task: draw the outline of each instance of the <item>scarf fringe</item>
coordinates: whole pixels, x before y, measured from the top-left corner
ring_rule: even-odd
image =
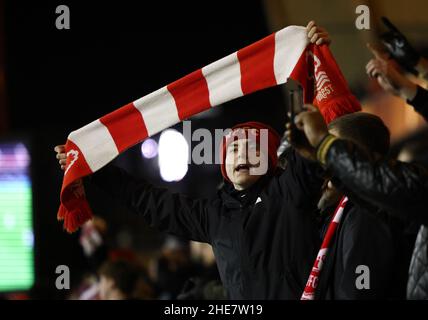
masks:
[[[93,218],[92,211],[87,201],[83,200],[78,206],[73,206],[73,210],[67,210],[61,203],[57,216],[58,220],[63,220],[63,228],[69,233],[73,233],[80,227],[85,223]]]
[[[318,106],[319,109],[325,120],[327,124],[337,118],[350,113],[361,111],[361,106],[359,102],[354,95],[350,94],[346,94],[348,95],[343,95],[333,98],[324,104]]]

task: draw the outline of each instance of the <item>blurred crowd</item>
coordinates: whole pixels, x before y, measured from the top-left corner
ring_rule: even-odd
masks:
[[[220,280],[211,247],[207,244],[198,242],[184,240],[171,235],[167,235],[159,251],[150,255],[130,249],[116,248],[108,243],[115,242],[108,238],[113,236],[108,231],[107,223],[103,218],[96,216],[82,227],[80,238],[80,243],[90,267],[82,277],[80,285],[73,289],[68,299],[87,300],[124,300],[135,299],[149,300],[153,299],[166,300],[178,299],[182,300],[205,299],[225,299],[225,293]]]

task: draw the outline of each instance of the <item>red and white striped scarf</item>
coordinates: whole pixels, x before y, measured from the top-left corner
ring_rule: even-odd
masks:
[[[305,27],[290,26],[202,68],[176,81],[122,107],[69,134],[65,147],[67,155],[66,169],[64,175],[60,199],[61,203],[57,216],[59,220],[64,220],[64,228],[71,233],[93,216],[87,202],[81,178],[91,174],[103,167],[127,149],[147,138],[189,117],[228,101],[259,90],[285,83],[290,78],[299,81],[304,88],[305,102],[317,105],[328,122],[337,116],[360,110],[360,104],[352,94],[331,53],[326,45],[317,46],[309,44]]]
[[[319,282],[319,276],[323,267],[325,259],[331,245],[331,242],[336,232],[338,226],[341,220],[345,206],[348,200],[347,196],[343,196],[336,209],[332,219],[328,227],[320,249],[318,253],[313,266],[303,293],[301,299],[302,300],[314,300],[315,296],[315,292]]]

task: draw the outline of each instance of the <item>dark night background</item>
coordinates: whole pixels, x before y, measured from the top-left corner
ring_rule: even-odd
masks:
[[[6,83],[7,95],[8,134],[2,137],[17,137],[28,141],[32,156],[34,219],[36,247],[36,283],[33,296],[45,298],[61,298],[54,286],[56,266],[62,264],[70,266],[72,282],[76,282],[85,265],[81,248],[78,244],[78,234],[68,235],[56,220],[62,176],[52,147],[66,141],[68,133],[127,103],[145,95],[199,68],[241,48],[269,34],[264,15],[264,9],[259,1],[247,1],[244,8],[227,3],[202,1],[192,4],[164,1],[148,5],[148,1],[126,1],[104,2],[70,1],[33,2],[5,1],[3,6]],[[236,123],[251,120],[265,121],[283,132],[285,109],[281,92],[277,87],[233,101],[192,120],[192,130],[202,127],[213,129],[229,127]],[[103,195],[99,195],[94,209],[96,213],[108,217],[112,230],[118,232],[124,226],[133,234],[133,245],[142,250],[150,250],[159,245],[162,236],[150,229],[139,219],[112,204]],[[183,181],[168,184],[172,189],[196,196],[211,196],[222,179],[216,165],[192,165]],[[128,170],[157,184],[162,184],[155,159],[143,160],[137,146],[120,156],[117,162]],[[62,4],[69,5],[71,30],[57,30],[55,8]],[[174,126],[181,132],[182,125]],[[202,174],[204,183],[200,183]]]

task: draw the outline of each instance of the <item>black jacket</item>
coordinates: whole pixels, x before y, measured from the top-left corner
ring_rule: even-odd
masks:
[[[212,245],[221,278],[230,299],[299,299],[302,293],[313,263],[320,245],[315,217],[316,203],[318,199],[322,182],[318,175],[319,165],[308,162],[292,152],[289,155],[287,169],[273,176],[265,176],[245,192],[237,192],[228,182],[214,199],[191,199],[183,195],[172,193],[166,189],[155,187],[142,180],[137,180],[122,170],[110,165],[97,172],[85,181],[85,187],[96,185],[136,213],[141,214],[150,225],[164,231],[192,240],[209,243]]]
[[[406,241],[400,221],[365,205],[354,204],[350,199],[345,207],[342,218],[324,263],[324,267],[321,273],[315,299],[350,300],[383,299],[405,299],[406,295],[407,273],[411,251]],[[324,237],[327,228],[332,218],[331,214],[322,220],[321,236]],[[356,284],[363,275],[367,275],[365,281],[369,288],[358,288]],[[329,212],[333,212],[335,208],[331,208]]]
[[[428,199],[428,170],[424,167],[414,164],[400,162],[392,159],[374,163],[367,154],[350,142],[339,140],[333,143],[328,151],[326,160],[328,169],[334,178],[335,184],[343,191],[359,201],[365,201],[383,211],[388,212],[391,216],[396,217],[404,221],[428,225],[428,214],[426,208],[426,199]],[[419,242],[416,243],[413,254],[412,263],[409,270],[409,280],[407,288],[408,299],[428,299],[427,291],[428,273],[425,265],[428,260],[428,253],[424,244],[428,239],[421,239],[425,234],[418,234]],[[407,262],[407,252],[413,244],[405,244],[404,258],[398,262]]]
[[[424,117],[427,122],[428,120],[428,91],[419,86],[418,86],[416,95],[413,100],[407,101],[408,103],[414,107],[414,109]]]
[[[420,223],[428,223],[428,214],[426,210],[426,203],[428,196],[428,171],[425,167],[409,163],[405,163],[392,159],[374,162],[369,155],[353,143],[343,140],[335,140],[327,152],[326,161],[326,168],[333,177],[334,184],[346,194],[360,201],[365,201],[399,218]]]
[[[407,298],[411,300],[428,300],[428,227],[423,225],[420,228],[415,244],[414,250],[409,271],[409,276],[407,288]]]
[[[395,271],[393,275],[397,280],[399,291],[395,292],[391,291],[387,297],[401,297],[403,278],[401,271],[408,262],[408,252],[413,244],[407,243],[402,234],[398,222],[393,216],[405,221],[416,223],[428,224],[428,215],[426,209],[426,200],[428,196],[428,170],[415,164],[403,163],[392,159],[378,162],[374,162],[369,155],[352,143],[342,140],[333,142],[327,153],[326,162],[327,169],[333,177],[334,184],[352,199],[359,203],[361,208],[376,207],[369,211],[376,213],[376,219],[367,215],[355,215],[353,225],[364,227],[362,219],[373,222],[378,219],[378,224],[371,224],[367,234],[378,233],[377,241],[371,245],[364,237],[361,243],[370,248],[368,255],[383,251],[376,262],[376,266],[386,266],[384,273],[380,272],[380,281],[388,281],[384,276],[391,274],[391,269]],[[407,289],[408,297],[412,299],[428,299],[428,275],[427,264],[428,258],[426,233],[422,227],[414,250]],[[419,86],[414,100],[408,101],[428,122],[428,92]],[[401,258],[388,266],[386,261],[392,247],[395,252],[395,256],[401,256]],[[327,293],[334,296],[343,296],[341,290],[331,291]],[[344,227],[350,218],[351,212],[348,212],[341,227]],[[391,235],[394,242],[393,246],[384,243]],[[327,295],[326,285],[320,284],[322,294]],[[337,256],[342,250],[336,247],[333,252]],[[338,273],[339,279],[334,279],[335,283],[340,283],[340,269]],[[363,246],[355,249],[354,254],[358,254]],[[345,232],[339,230],[338,237],[342,236]],[[381,230],[388,225],[389,232]],[[389,218],[384,215],[385,211],[390,214]],[[347,242],[344,238],[340,243]],[[360,291],[355,294],[364,293]]]
[[[407,288],[407,298],[413,300],[428,300],[428,223],[426,223],[420,227],[415,244],[409,272],[409,276]],[[418,112],[428,121],[428,91],[420,87],[419,86],[415,97],[412,101],[408,101],[415,109]],[[428,218],[425,218],[424,221],[428,221]]]

